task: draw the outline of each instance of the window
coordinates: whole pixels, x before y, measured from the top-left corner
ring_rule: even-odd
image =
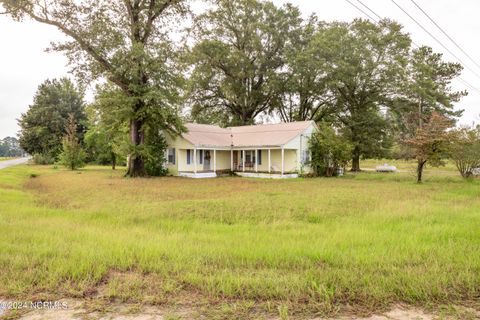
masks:
[[[203,155],[204,153],[203,151],[205,150],[198,150],[199,152],[199,164],[203,164],[203,157],[204,159]]]
[[[186,152],[187,153],[186,157],[186,161],[187,165],[191,164],[191,149],[187,149]]]
[[[258,165],[261,165],[262,163],[262,150],[257,150],[258,152],[257,158],[258,160]]]
[[[169,148],[167,152],[167,158],[168,164],[175,164],[175,148]]]

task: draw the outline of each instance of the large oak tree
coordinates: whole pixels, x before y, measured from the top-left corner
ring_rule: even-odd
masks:
[[[323,51],[324,47],[328,43],[323,43],[320,47],[317,42],[329,28],[328,24],[318,22],[316,16],[312,16],[302,24],[301,28],[296,28],[292,33],[290,37],[290,43],[285,52],[286,67],[282,71],[281,91],[282,103],[279,104],[276,110],[283,122],[313,120],[318,122],[332,121],[331,116],[335,113],[334,96],[330,87],[330,82],[332,78],[326,71],[330,60],[326,58]],[[337,40],[329,38],[333,41]]]
[[[279,91],[280,73],[285,64],[285,49],[289,44],[289,37],[301,25],[300,10],[289,5],[279,8],[269,1],[245,0],[216,0],[214,8],[197,17],[192,32],[195,44],[191,51],[190,60],[194,67],[190,81],[190,99],[192,106],[192,115],[195,120],[203,122],[216,122],[222,124],[252,124],[257,116],[269,110],[279,103],[280,97]]]
[[[353,146],[352,171],[360,171],[360,157],[381,156],[388,145],[389,131],[387,119],[384,112],[391,104],[392,99],[398,94],[401,84],[405,78],[405,72],[411,40],[399,24],[388,20],[383,20],[376,24],[365,20],[357,19],[350,23],[334,23],[316,39],[316,43],[323,53],[323,58],[330,62],[325,65],[325,71],[332,79],[330,87],[335,97],[337,106],[336,115],[337,120],[344,130],[345,136],[349,138]]]
[[[172,59],[175,55],[170,38],[172,24],[186,9],[183,0],[0,0],[1,4],[9,15],[18,20],[30,18],[41,23],[53,26],[69,37],[69,41],[55,44],[52,49],[64,52],[69,60],[74,72],[85,81],[97,79],[107,79],[121,90],[130,104],[129,120],[131,148],[128,172],[130,176],[145,176],[144,154],[145,146],[144,132],[151,126],[176,132],[182,130],[175,105],[178,97],[179,79],[174,67]]]

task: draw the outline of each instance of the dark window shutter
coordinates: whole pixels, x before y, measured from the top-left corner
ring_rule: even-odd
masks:
[[[257,161],[258,161],[258,165],[261,165],[262,163],[262,150],[258,150]]]
[[[199,154],[200,158],[199,164],[203,164],[203,150],[199,150]]]
[[[187,151],[187,157],[186,162],[187,160],[187,165],[191,164],[191,157],[190,159],[191,155],[191,150],[189,149],[185,150]]]

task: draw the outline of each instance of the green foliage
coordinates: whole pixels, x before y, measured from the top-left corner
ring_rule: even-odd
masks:
[[[167,170],[165,166],[166,161],[165,157],[165,153],[167,146],[165,138],[161,131],[153,129],[149,130],[145,133],[146,143],[147,147],[145,151],[145,170],[149,176],[164,176],[167,174]]]
[[[472,177],[474,169],[480,168],[480,126],[474,129],[466,128],[460,128],[450,132],[450,138],[449,153],[450,157],[454,162],[460,174],[465,178]]]
[[[356,171],[360,170],[359,157],[367,157],[382,156],[391,145],[389,125],[383,110],[390,105],[391,99],[396,96],[405,76],[404,70],[407,64],[410,45],[410,39],[398,23],[387,20],[383,20],[376,24],[365,20],[357,19],[350,23],[333,23],[315,39],[316,45],[321,49],[321,57],[327,60],[325,72],[331,77],[331,87],[337,108],[335,114],[336,121],[353,146],[352,170]]]
[[[463,68],[459,63],[443,62],[441,53],[434,53],[431,48],[424,46],[413,50],[410,55],[406,71],[408,75],[399,91],[399,96],[395,98],[391,109],[392,117],[395,123],[397,132],[402,140],[415,135],[417,129],[422,126],[422,123],[426,122],[434,112],[449,117],[460,117],[463,111],[454,111],[454,103],[459,101],[468,92],[464,91],[453,91],[451,84],[452,80],[460,75]]]
[[[83,92],[78,88],[67,78],[63,78],[59,80],[47,80],[40,85],[34,97],[34,101],[26,113],[22,114],[19,123],[21,129],[19,141],[22,148],[41,163],[50,163],[56,160],[62,149],[62,140],[68,120],[69,115],[73,114],[77,122],[77,134],[81,142],[85,131],[86,117],[84,109]]]
[[[334,129],[330,126],[322,123],[319,127],[319,131],[312,135],[309,141],[309,149],[311,153],[311,159],[309,163],[316,176],[333,176],[337,175],[338,169],[346,166],[351,158],[352,150],[352,145],[341,136],[336,134]]]
[[[43,154],[39,153],[38,154],[34,154],[32,157],[33,162],[38,165],[45,165],[54,164],[56,161],[56,159],[52,157],[47,154]]]
[[[117,156],[114,152],[109,138],[107,133],[101,127],[89,126],[89,128],[85,135],[85,145],[87,157],[87,161],[102,165],[112,164],[116,164]]]
[[[66,128],[66,133],[62,141],[63,149],[62,153],[60,155],[60,163],[62,164],[71,170],[75,170],[84,166],[85,164],[85,153],[81,145],[77,136],[77,127],[76,120],[73,114],[70,114]]]
[[[95,98],[94,102],[87,107],[87,111],[89,122],[89,128],[85,136],[85,144],[89,160],[99,164],[111,164],[113,169],[119,164],[124,164],[128,154],[129,145],[128,136],[128,125],[129,111],[131,107],[129,104],[129,99],[124,96],[121,91],[111,86],[107,85],[97,87]]]
[[[189,96],[192,107],[192,117],[196,120],[224,125],[252,124],[255,118],[280,102],[280,72],[285,63],[284,50],[289,46],[291,34],[301,25],[300,10],[290,5],[279,8],[269,1],[245,0],[232,1],[228,0],[218,0],[214,8],[197,17],[193,29],[193,35],[196,42],[191,52],[188,62],[195,65],[190,80]]]
[[[329,31],[330,26],[326,23],[319,23],[316,16],[311,16],[309,19],[294,27],[289,38],[290,42],[285,50],[285,58],[286,65],[285,70],[281,70],[281,90],[280,94],[282,99],[281,103],[274,109],[284,122],[311,120],[318,122],[333,121],[332,115],[336,112],[336,108],[332,91],[330,87],[333,80],[330,74],[325,72],[331,62],[326,56],[323,50],[326,44],[318,45],[319,38],[323,38],[325,33]]]

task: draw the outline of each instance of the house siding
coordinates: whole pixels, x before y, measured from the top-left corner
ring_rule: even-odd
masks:
[[[315,125],[310,125],[302,134],[296,137],[285,145],[285,148],[297,150],[295,162],[296,168],[295,170],[300,173],[303,172],[310,172],[311,168],[307,165],[301,163],[302,152],[309,149],[309,140],[314,131],[317,130]]]

